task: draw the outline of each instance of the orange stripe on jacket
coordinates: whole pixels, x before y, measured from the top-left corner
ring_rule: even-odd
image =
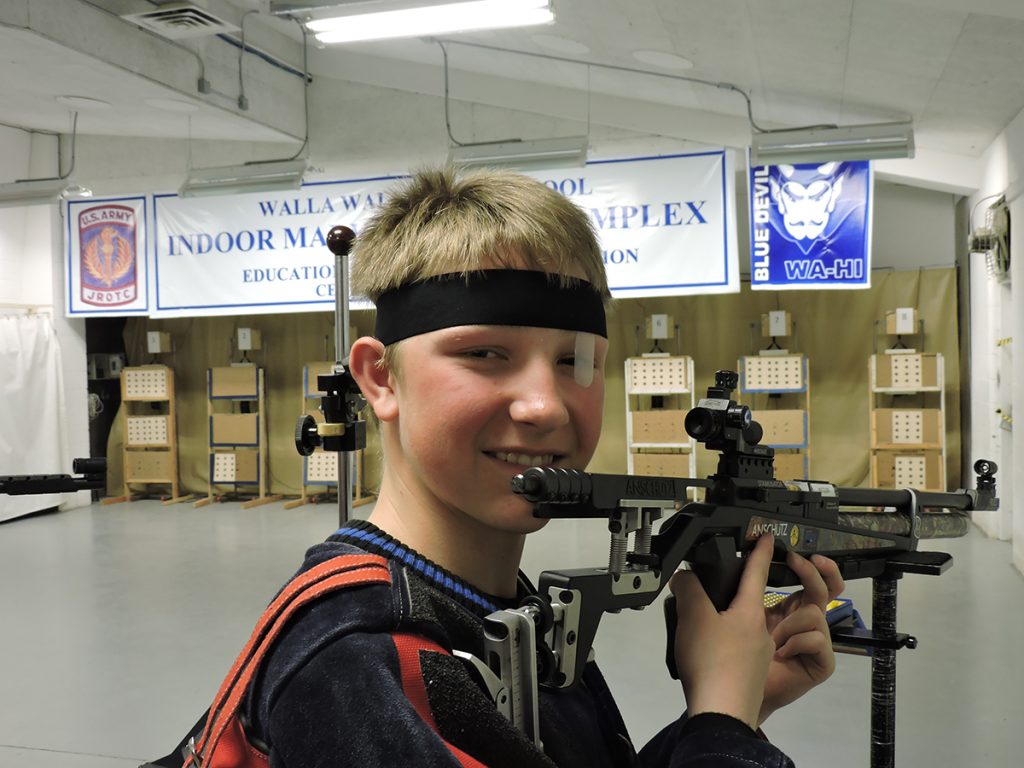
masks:
[[[443,742],[456,759],[466,768],[487,768],[483,763],[443,739],[440,734],[430,708],[420,662],[420,651],[426,651],[450,655],[443,647],[418,635],[407,633],[393,633],[393,639],[397,650],[404,692],[422,720],[426,723],[441,737]]]

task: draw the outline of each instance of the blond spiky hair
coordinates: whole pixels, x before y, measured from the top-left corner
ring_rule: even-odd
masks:
[[[580,271],[605,299],[610,296],[603,262],[592,225],[584,212],[564,196],[534,179],[510,171],[484,170],[461,173],[451,167],[421,171],[395,190],[357,235],[353,252],[352,281],[353,293],[375,301],[383,292],[433,276],[509,266],[521,266],[563,276]]]

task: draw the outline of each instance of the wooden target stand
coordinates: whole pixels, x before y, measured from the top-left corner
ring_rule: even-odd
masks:
[[[762,354],[746,356],[739,359],[740,393],[749,396],[747,404],[752,408],[752,418],[762,426],[764,433],[760,443],[775,448],[774,464],[776,476],[781,479],[805,479],[810,477],[810,395],[809,360],[804,354]],[[765,408],[754,407],[754,395],[765,395]]]
[[[283,497],[268,494],[266,395],[264,369],[255,364],[208,368],[209,464],[208,495],[194,503],[193,507],[201,507],[217,501],[242,500],[242,508],[246,509],[274,502]],[[217,487],[232,486],[233,490],[227,493],[219,493]]]
[[[665,353],[649,353],[641,356],[626,359],[624,377],[626,383],[625,392],[627,459],[627,473],[647,476],[696,477],[696,444],[684,430],[684,418],[689,409],[694,408],[694,360],[688,356],[672,356]]]
[[[120,496],[103,499],[102,504],[112,504],[131,501],[160,495],[164,506],[194,499],[194,494],[179,495],[178,454],[175,403],[174,372],[167,366],[154,364],[144,366],[126,367],[121,372],[123,491]],[[152,486],[170,487],[170,495],[154,493]]]

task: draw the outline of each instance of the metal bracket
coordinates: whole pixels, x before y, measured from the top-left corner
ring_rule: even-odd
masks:
[[[574,682],[578,648],[577,644],[582,600],[581,590],[551,587],[548,592],[553,614],[552,627],[545,636],[544,640],[553,653],[556,666],[547,684],[557,688],[564,687]]]
[[[539,690],[538,686],[535,608],[530,606],[501,610],[490,614],[484,619],[485,663],[466,653],[458,652],[458,656],[469,663],[477,672],[499,710],[540,749],[541,745],[539,726]]]

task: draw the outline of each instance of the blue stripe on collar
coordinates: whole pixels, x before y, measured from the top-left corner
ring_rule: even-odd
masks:
[[[414,570],[427,580],[448,591],[471,602],[489,612],[499,611],[498,606],[483,597],[466,585],[453,579],[451,575],[442,571],[415,553],[408,550],[389,537],[355,528],[340,528],[334,535],[353,539],[371,544],[379,548],[393,558],[402,562]]]

